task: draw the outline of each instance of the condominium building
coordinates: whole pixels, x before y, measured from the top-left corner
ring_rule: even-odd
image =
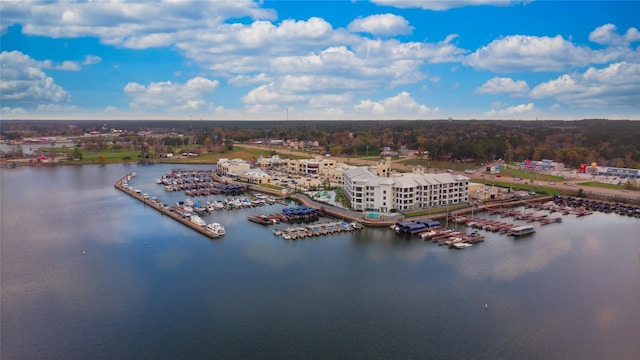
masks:
[[[465,203],[469,202],[468,177],[448,173],[432,174],[426,174],[422,172],[404,173],[391,173],[390,158],[379,162],[376,167],[354,167],[346,171],[343,176],[343,190],[350,201],[352,209],[363,211],[374,211],[387,212],[393,209],[401,211]]]

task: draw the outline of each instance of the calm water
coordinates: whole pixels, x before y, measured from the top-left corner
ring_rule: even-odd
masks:
[[[486,242],[458,252],[422,240],[401,238],[386,229],[366,229],[360,232],[289,242],[272,235],[271,229],[246,221],[247,214],[277,212],[283,205],[216,213],[205,217],[206,222],[220,221],[228,231],[222,240],[210,240],[112,188],[115,180],[134,169],[139,175],[130,183],[169,204],[184,199],[183,193],[166,193],[153,180],[174,166],[113,165],[1,170],[1,359],[236,358],[318,359],[423,358],[494,359],[498,358],[627,359],[640,358],[640,220],[609,214],[596,214],[582,218],[566,215],[563,223],[539,227],[534,235],[518,241],[504,235],[488,234]]]

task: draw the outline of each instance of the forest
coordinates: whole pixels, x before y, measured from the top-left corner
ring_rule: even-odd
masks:
[[[638,168],[640,164],[640,121],[595,119],[572,121],[468,120],[321,121],[152,121],[3,121],[0,126],[3,139],[10,140],[20,135],[41,136],[68,136],[81,135],[97,129],[117,128],[131,133],[143,131],[155,134],[166,134],[167,140],[174,139],[176,134],[187,136],[192,144],[216,144],[245,142],[257,139],[273,139],[319,141],[320,151],[351,156],[377,155],[384,146],[396,151],[402,148],[410,149],[436,160],[449,160],[472,161],[479,163],[500,159],[515,161],[549,159],[564,163],[571,167],[594,163],[603,166]]]

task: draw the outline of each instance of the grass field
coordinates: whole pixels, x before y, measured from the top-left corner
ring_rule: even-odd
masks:
[[[550,175],[539,173],[529,172],[516,169],[506,168],[508,169],[502,168],[500,170],[500,174],[504,176],[514,177],[518,177],[524,179],[530,180],[549,181],[564,181],[563,177],[559,176]]]
[[[464,163],[448,161],[436,161],[432,160],[428,161],[425,159],[417,159],[413,158],[415,159],[410,159],[398,161],[396,162],[408,166],[413,166],[420,165],[425,167],[429,166],[429,168],[438,169],[450,169],[458,171],[463,171],[466,169],[476,169],[481,167],[473,163]]]
[[[581,182],[576,184],[576,185],[581,186],[587,186],[594,187],[612,189],[621,190],[625,189],[623,185],[612,184],[589,181],[587,182]]]
[[[198,164],[215,164],[221,158],[239,158],[250,161],[255,161],[261,156],[270,157],[271,153],[266,150],[259,150],[237,147],[232,151],[221,153],[212,153],[205,155],[192,157],[160,158],[153,158],[155,162],[169,163]],[[88,151],[81,149],[83,158],[80,160],[67,161],[63,163],[78,165],[87,164],[104,164],[130,162],[138,162],[141,151],[135,150],[114,150],[110,149],[101,151]],[[59,158],[66,156],[70,157],[74,149],[72,148],[55,148],[59,154]]]

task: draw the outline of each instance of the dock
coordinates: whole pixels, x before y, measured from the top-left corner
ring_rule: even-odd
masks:
[[[357,222],[351,222],[351,223],[340,221],[332,222],[294,227],[289,227],[279,230],[273,230],[274,235],[279,236],[286,240],[294,240],[315,237],[324,235],[335,234],[354,231],[363,229],[363,225]]]
[[[294,208],[285,208],[279,213],[254,215],[248,216],[248,220],[263,225],[270,225],[279,223],[310,222],[317,221],[320,217],[324,216],[324,212],[320,209],[302,205]]]
[[[156,210],[163,215],[166,215],[209,238],[217,238],[217,235],[207,230],[205,226],[200,226],[192,222],[187,218],[185,218],[156,201],[153,201],[143,194],[135,190],[131,190],[127,187],[123,185],[127,183],[131,178],[133,174],[129,173],[115,183],[114,187],[135,199]]]

